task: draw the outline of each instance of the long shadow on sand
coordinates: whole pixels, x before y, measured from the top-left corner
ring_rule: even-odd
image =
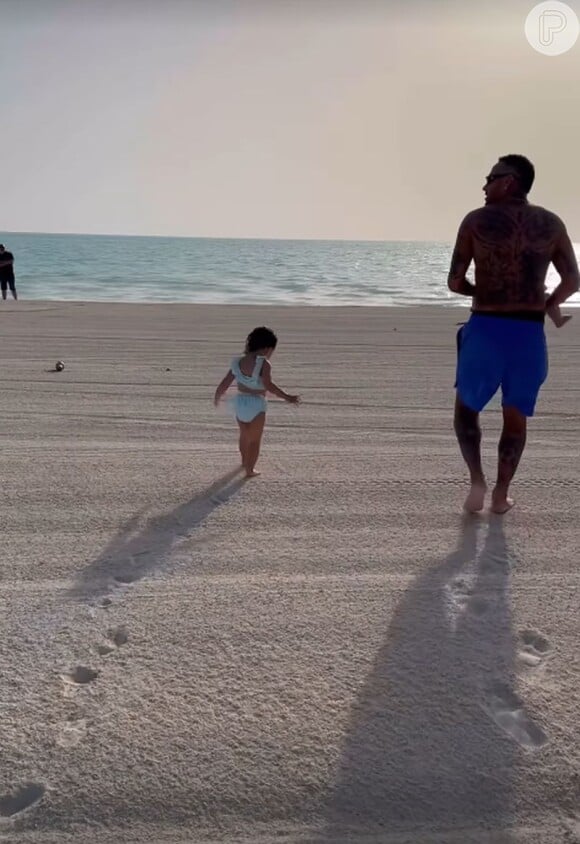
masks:
[[[515,646],[510,617],[509,584],[511,562],[500,518],[491,517],[489,522],[471,517],[462,520],[457,551],[422,575],[405,594],[394,615],[383,646],[352,710],[335,786],[327,804],[327,824],[317,841],[337,843],[358,840],[430,842],[477,842],[480,829],[495,827],[493,842],[505,844],[513,840],[508,829],[512,820],[513,766],[524,745],[528,750],[541,745],[546,737],[527,717],[513,690]]]
[[[178,544],[187,541],[193,531],[217,508],[224,504],[241,489],[247,479],[237,477],[242,470],[238,467],[218,479],[210,486],[187,502],[167,513],[150,519],[144,526],[140,528],[140,513],[123,526],[97,558],[91,562],[80,574],[77,582],[67,594],[74,599],[95,599],[107,593],[112,586],[132,583],[146,576],[164,563]]]

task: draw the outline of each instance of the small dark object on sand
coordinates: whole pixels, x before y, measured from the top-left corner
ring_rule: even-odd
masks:
[[[55,370],[60,372],[64,370],[65,366],[64,361],[60,360],[56,362],[55,366]]]

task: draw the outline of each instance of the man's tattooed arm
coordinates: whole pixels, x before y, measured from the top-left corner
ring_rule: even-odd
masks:
[[[452,292],[471,297],[475,296],[476,286],[466,279],[466,274],[473,257],[472,235],[467,218],[463,220],[459,229],[452,257],[450,270],[448,277],[448,287]]]

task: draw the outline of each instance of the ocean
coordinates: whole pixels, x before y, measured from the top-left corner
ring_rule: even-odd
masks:
[[[427,242],[276,240],[45,234],[0,232],[0,242],[14,254],[17,290],[21,299],[124,302],[184,302],[236,304],[403,306],[429,304],[445,306],[467,305],[469,300],[449,293],[446,284],[452,247],[449,243]],[[550,289],[557,283],[557,276],[552,267],[547,281]],[[576,296],[574,304],[580,304],[580,296]]]

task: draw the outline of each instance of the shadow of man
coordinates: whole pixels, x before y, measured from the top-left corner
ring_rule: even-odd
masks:
[[[383,645],[353,707],[334,788],[327,805],[327,824],[319,841],[336,843],[357,840],[355,836],[373,833],[386,842],[388,833],[412,834],[408,841],[477,842],[477,828],[496,827],[494,842],[510,843],[509,825],[512,818],[512,783],[514,759],[519,750],[516,739],[501,727],[492,712],[498,684],[505,689],[512,689],[514,669],[514,640],[511,627],[509,595],[510,560],[500,518],[488,522],[468,516],[462,520],[458,546],[450,556],[421,575],[407,591],[394,614]],[[480,536],[487,527],[484,544]]]
[[[180,544],[190,538],[193,531],[216,509],[224,504],[239,491],[246,481],[246,477],[236,478],[241,471],[240,467],[227,473],[189,501],[168,513],[149,519],[143,528],[139,528],[140,514],[129,520],[113,538],[100,555],[82,570],[76,584],[68,591],[68,596],[77,599],[94,599],[102,596],[114,585],[130,584],[144,577],[165,563],[171,554]]]

